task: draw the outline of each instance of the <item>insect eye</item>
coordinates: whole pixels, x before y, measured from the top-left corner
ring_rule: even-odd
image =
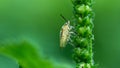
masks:
[[[66,26],[68,23],[65,23]]]

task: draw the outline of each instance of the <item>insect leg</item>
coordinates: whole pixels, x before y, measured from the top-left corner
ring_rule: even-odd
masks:
[[[67,40],[68,44],[73,45],[71,46],[75,47],[75,44],[74,46],[73,41],[70,37],[69,35],[69,38]]]

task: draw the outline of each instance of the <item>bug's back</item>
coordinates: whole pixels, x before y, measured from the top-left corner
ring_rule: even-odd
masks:
[[[63,25],[61,30],[60,33],[60,46],[61,48],[65,47],[69,39],[69,37],[70,25],[69,26],[70,22],[69,20],[68,22],[67,22]]]

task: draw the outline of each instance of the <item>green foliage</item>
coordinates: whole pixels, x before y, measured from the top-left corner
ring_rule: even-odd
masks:
[[[93,60],[92,44],[92,42],[94,38],[93,33],[92,35],[93,23],[93,16],[92,5],[93,1],[91,0],[73,0],[73,3],[74,7],[73,5],[74,11],[75,20],[74,24],[75,22],[74,31],[75,34],[73,39],[75,39],[73,43],[75,45],[73,57],[76,63],[76,68],[93,68],[94,65]]]
[[[10,57],[17,61],[19,65],[19,68],[57,68],[55,67],[59,68],[58,66],[53,65],[55,66],[52,65],[54,64],[49,61],[41,58],[38,54],[35,48],[29,43],[25,41],[20,43],[16,43],[2,44],[0,46],[0,54]],[[61,65],[61,67],[60,68],[62,67],[62,68],[65,68],[63,67]]]

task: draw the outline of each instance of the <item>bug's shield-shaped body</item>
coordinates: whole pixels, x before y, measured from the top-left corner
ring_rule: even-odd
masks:
[[[62,27],[62,28],[60,32],[60,47],[63,48],[64,48],[69,40],[70,35],[69,30],[70,32],[70,21],[66,22]]]

